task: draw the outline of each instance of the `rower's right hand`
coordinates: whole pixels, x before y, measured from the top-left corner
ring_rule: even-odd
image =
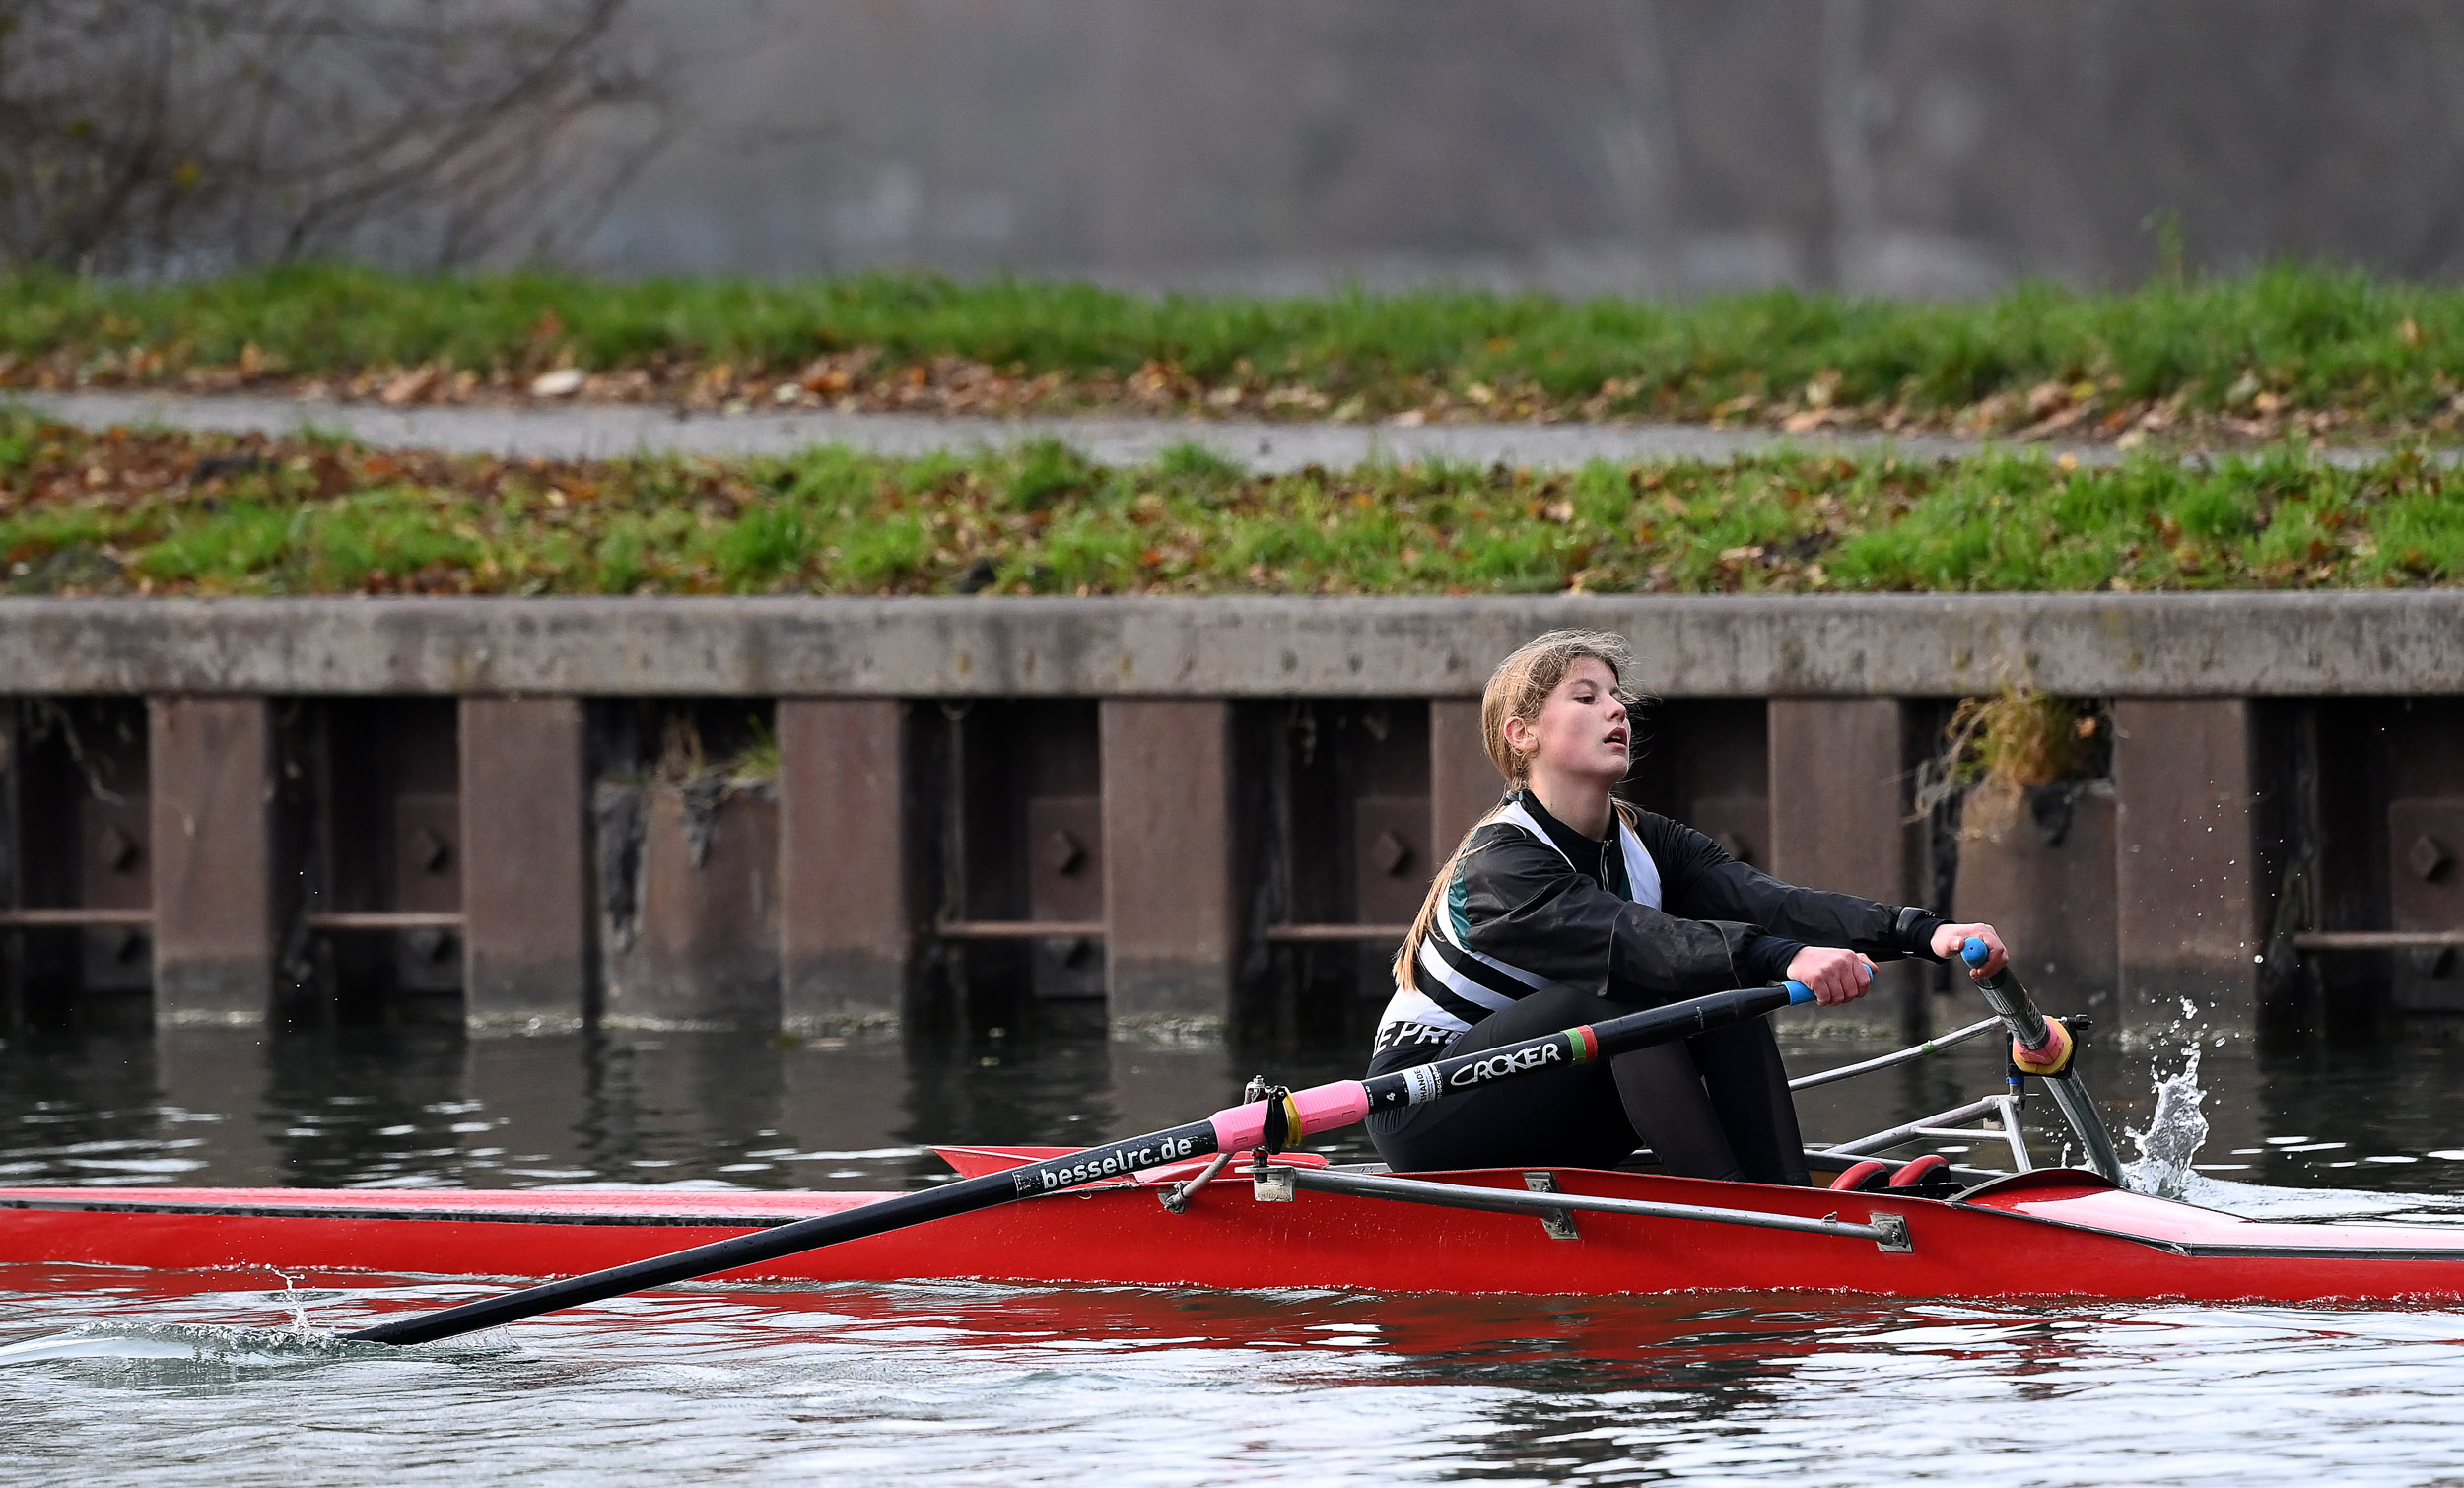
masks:
[[[1787,976],[1814,990],[1817,1004],[1825,1006],[1843,1004],[1865,995],[1874,975],[1874,964],[1863,954],[1835,948],[1808,946],[1799,952],[1788,965]]]

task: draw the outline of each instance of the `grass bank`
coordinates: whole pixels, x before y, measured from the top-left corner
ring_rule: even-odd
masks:
[[[329,441],[121,430],[92,434],[17,415],[0,420],[0,589],[18,593],[1256,593],[1657,591],[2048,590],[2424,585],[2464,582],[2464,477],[2411,454],[2349,472],[2286,451],[2230,457],[2206,468],[2137,455],[2110,469],[2012,454],[1934,464],[1803,456],[1631,467],[1599,463],[1571,475],[1450,466],[1251,477],[1197,446],[1180,446],[1146,470],[1098,470],[1059,443],[963,458],[886,459],[833,448],[740,462],[662,458],[600,462],[514,461],[371,450]]]
[[[272,386],[402,403],[565,396],[956,412],[1089,411],[1346,419],[1674,419],[1820,427],[1930,428],[2176,442],[2450,433],[2464,414],[2464,290],[2386,283],[2358,272],[2283,266],[2239,277],[2156,283],[2124,294],[2079,294],[2037,284],[1970,304],[1908,304],[1779,292],[1676,303],[1442,291],[1295,299],[1128,296],[1075,285],[879,276],[818,281],[600,281],[536,274],[438,278],[320,266],[192,283],[136,285],[38,275],[0,284],[0,382],[16,385]]]

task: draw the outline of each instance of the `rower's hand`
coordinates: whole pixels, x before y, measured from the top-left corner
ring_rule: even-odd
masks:
[[[1969,938],[1980,939],[1988,946],[1989,954],[1985,962],[1973,970],[1979,975],[1989,976],[2000,971],[2008,962],[2007,950],[1996,929],[1989,923],[1942,924],[1931,939],[1931,948],[1935,955],[1959,965],[1962,947]]]
[[[1809,946],[1799,952],[1788,965],[1787,976],[1814,990],[1817,1004],[1827,1006],[1849,1002],[1864,995],[1874,976],[1874,964],[1863,954],[1835,948]]]

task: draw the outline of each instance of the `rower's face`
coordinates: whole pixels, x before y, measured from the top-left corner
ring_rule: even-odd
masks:
[[[1605,662],[1588,657],[1579,659],[1547,697],[1532,729],[1534,762],[1560,774],[1606,778],[1610,784],[1624,776],[1630,764],[1631,729],[1626,706],[1618,695],[1614,674]]]

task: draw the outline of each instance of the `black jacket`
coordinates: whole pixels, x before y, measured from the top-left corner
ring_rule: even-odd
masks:
[[[1596,995],[1656,1005],[1730,987],[1776,984],[1797,952],[1809,944],[1848,948],[1883,960],[1912,955],[1932,958],[1929,941],[1942,920],[1928,911],[1882,905],[1850,895],[1796,887],[1736,860],[1704,835],[1657,813],[1638,811],[1635,833],[1662,875],[1662,908],[1655,910],[1627,899],[1616,822],[1608,842],[1591,841],[1551,817],[1527,791],[1520,799],[1564,854],[1509,822],[1479,828],[1459,865],[1445,908],[1463,944],[1479,953]]]
[[[1557,821],[1527,791],[1520,804],[1550,841],[1544,843],[1513,821],[1477,828],[1449,879],[1440,912],[1455,943],[1523,974],[1622,1002],[1656,1005],[1732,987],[1775,984],[1806,943],[1860,950],[1879,960],[1932,955],[1929,942],[1942,920],[1925,909],[1888,907],[1853,896],[1796,887],[1735,860],[1707,837],[1658,814],[1638,811],[1631,829],[1618,817],[1607,841],[1590,840]],[[1417,994],[1399,987],[1379,1025],[1371,1070],[1375,1074],[1431,1058],[1500,998],[1519,1001],[1525,984],[1441,943],[1422,950],[1481,987],[1486,1003],[1445,986],[1423,958],[1415,960]],[[1659,909],[1630,899],[1621,835],[1629,830],[1662,881]]]

